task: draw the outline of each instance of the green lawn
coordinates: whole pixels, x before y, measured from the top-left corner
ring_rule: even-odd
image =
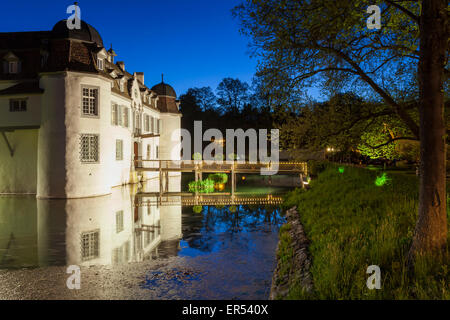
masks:
[[[405,260],[411,241],[416,221],[418,201],[418,180],[416,176],[391,172],[387,173],[388,183],[380,187],[375,185],[376,177],[382,175],[380,171],[346,167],[344,173],[339,173],[338,167],[328,167],[312,182],[310,191],[296,190],[288,194],[284,204],[285,209],[296,206],[308,237],[311,241],[309,249],[313,260],[311,270],[314,283],[314,292],[306,295],[297,284],[291,284],[288,299],[450,299],[450,256],[448,252],[442,257],[431,260],[424,258],[417,261],[414,273],[408,273]],[[378,265],[381,269],[382,288],[378,290],[369,290],[366,285],[367,277],[366,270],[369,265]],[[291,240],[287,234],[288,227],[280,230],[281,248],[285,247]],[[289,250],[280,250],[283,271],[289,269],[289,260],[282,256]]]

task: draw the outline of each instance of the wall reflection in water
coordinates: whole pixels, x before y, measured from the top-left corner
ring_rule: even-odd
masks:
[[[115,187],[110,195],[96,198],[61,200],[37,200],[31,197],[0,197],[0,268],[41,267],[51,265],[77,265],[81,266],[100,265],[110,265],[141,261],[162,256],[176,255],[179,250],[179,241],[182,235],[181,200],[170,205],[160,206],[155,199],[148,197],[142,206],[134,206],[138,201],[136,197],[138,186]],[[159,189],[159,180],[150,180],[141,188],[153,193]],[[170,177],[170,190],[180,191],[180,176]]]

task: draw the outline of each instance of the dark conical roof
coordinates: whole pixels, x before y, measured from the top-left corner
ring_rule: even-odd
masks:
[[[177,96],[175,91],[172,86],[169,85],[163,82],[161,82],[161,83],[154,86],[151,90],[155,91],[158,95],[165,96],[170,96],[176,98]]]
[[[70,30],[67,26],[67,20],[62,20],[55,24],[52,30],[52,34],[54,38],[66,38],[75,39],[79,40],[92,42],[96,43],[100,47],[104,47],[102,38],[99,33],[95,28],[83,21],[81,21],[81,29],[76,29]]]

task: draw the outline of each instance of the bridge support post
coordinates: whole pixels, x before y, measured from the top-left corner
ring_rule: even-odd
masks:
[[[195,182],[198,182],[199,181],[198,177],[198,173],[197,166],[195,166],[194,174],[195,178]],[[197,198],[198,194],[198,185],[196,185],[195,190],[195,195]]]
[[[303,179],[303,175],[301,172],[299,175],[300,181],[300,185],[302,189],[305,189],[304,181]]]
[[[165,174],[165,192],[168,193],[169,191],[169,174],[168,170]]]
[[[163,192],[163,174],[161,165],[160,163],[159,170],[159,192],[161,196]]]
[[[231,188],[231,194],[234,199],[235,194],[236,184],[236,176],[234,168],[234,164],[232,167],[231,174],[232,183]]]

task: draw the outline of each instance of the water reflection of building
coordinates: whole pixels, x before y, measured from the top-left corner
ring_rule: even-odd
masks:
[[[141,261],[159,255],[159,248],[173,247],[173,243],[179,243],[181,236],[181,198],[180,205],[160,206],[155,199],[148,199],[148,203],[135,207],[136,186],[114,188],[111,195],[100,197],[83,199],[43,200],[16,198],[0,198],[0,223],[0,235],[0,267],[62,265],[107,265]],[[160,187],[157,179],[149,182],[145,187],[150,188]],[[170,179],[174,188],[180,185],[179,177]],[[17,209],[23,205],[23,210]]]

